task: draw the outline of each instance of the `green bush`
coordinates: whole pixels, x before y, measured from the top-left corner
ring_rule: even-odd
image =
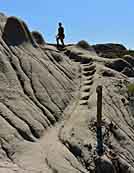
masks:
[[[128,53],[129,55],[134,57],[134,50],[128,50]]]
[[[134,95],[134,83],[130,84],[128,86],[128,92],[130,95]]]

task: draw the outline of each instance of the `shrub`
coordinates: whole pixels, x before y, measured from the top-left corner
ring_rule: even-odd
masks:
[[[134,83],[132,83],[128,85],[128,92],[131,96],[134,95]]]
[[[90,45],[88,44],[89,43],[84,40],[82,40],[78,42],[77,45],[78,46],[84,49],[89,49],[90,47]]]
[[[129,55],[134,57],[134,50],[128,50],[128,53]]]

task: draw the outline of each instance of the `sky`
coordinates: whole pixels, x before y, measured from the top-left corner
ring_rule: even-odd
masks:
[[[36,30],[42,33],[46,41],[51,43],[55,43],[55,38],[58,26],[58,22],[62,22],[64,26],[65,30],[65,36],[66,34],[65,43],[75,43],[81,40],[85,40],[89,42],[89,44],[110,43],[119,43],[124,45],[130,49],[134,49],[134,0],[0,0],[0,12],[4,13],[8,16],[15,16],[19,17],[26,22],[31,31]]]

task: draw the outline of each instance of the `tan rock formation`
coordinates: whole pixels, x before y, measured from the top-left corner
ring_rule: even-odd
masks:
[[[31,33],[24,22],[14,17],[7,18],[0,13],[0,106],[0,172],[23,173],[78,173],[97,172],[100,163],[104,170],[98,172],[117,171],[128,173],[134,171],[134,118],[133,101],[129,98],[128,91],[129,80],[116,65],[119,59],[113,60],[99,57],[90,45],[82,41],[75,45],[69,45],[60,51],[53,45],[47,44],[39,33],[35,32]],[[98,158],[96,152],[96,88],[99,84],[103,86],[103,121],[102,126],[105,152],[101,158]],[[113,64],[117,67],[117,69],[113,68]],[[98,164],[97,159],[101,160]]]

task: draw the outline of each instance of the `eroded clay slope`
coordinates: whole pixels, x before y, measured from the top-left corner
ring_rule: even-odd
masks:
[[[0,136],[2,145],[5,150],[10,153],[8,150],[8,145],[14,144],[18,141],[26,140],[34,142],[41,137],[45,130],[46,129],[51,126],[62,117],[62,113],[68,104],[73,95],[71,94],[75,87],[74,82],[75,76],[71,66],[71,61],[64,55],[60,53],[56,50],[50,49],[45,49],[43,43],[41,49],[39,46],[35,46],[35,41],[30,32],[24,23],[15,17],[11,17],[7,19],[3,29],[1,24],[1,28],[2,37],[0,37],[0,115],[0,125],[1,129]],[[2,22],[3,16],[5,18],[7,17],[0,15]]]
[[[75,173],[98,172],[120,172],[125,173],[130,172],[134,172],[134,118],[133,101],[128,92],[128,87],[129,81],[127,76],[123,74],[126,66],[133,71],[133,60],[133,56],[125,59],[110,59],[98,57],[93,48],[83,41],[80,42],[76,45],[67,46],[63,49],[59,50],[53,45],[46,44],[41,34],[36,31],[31,33],[25,23],[21,20],[15,17],[7,17],[0,13],[0,172],[23,173],[39,172],[48,173]],[[96,150],[96,88],[99,84],[103,86],[103,127],[104,145],[105,151],[103,157],[97,157]],[[120,61],[123,65],[120,68]]]

